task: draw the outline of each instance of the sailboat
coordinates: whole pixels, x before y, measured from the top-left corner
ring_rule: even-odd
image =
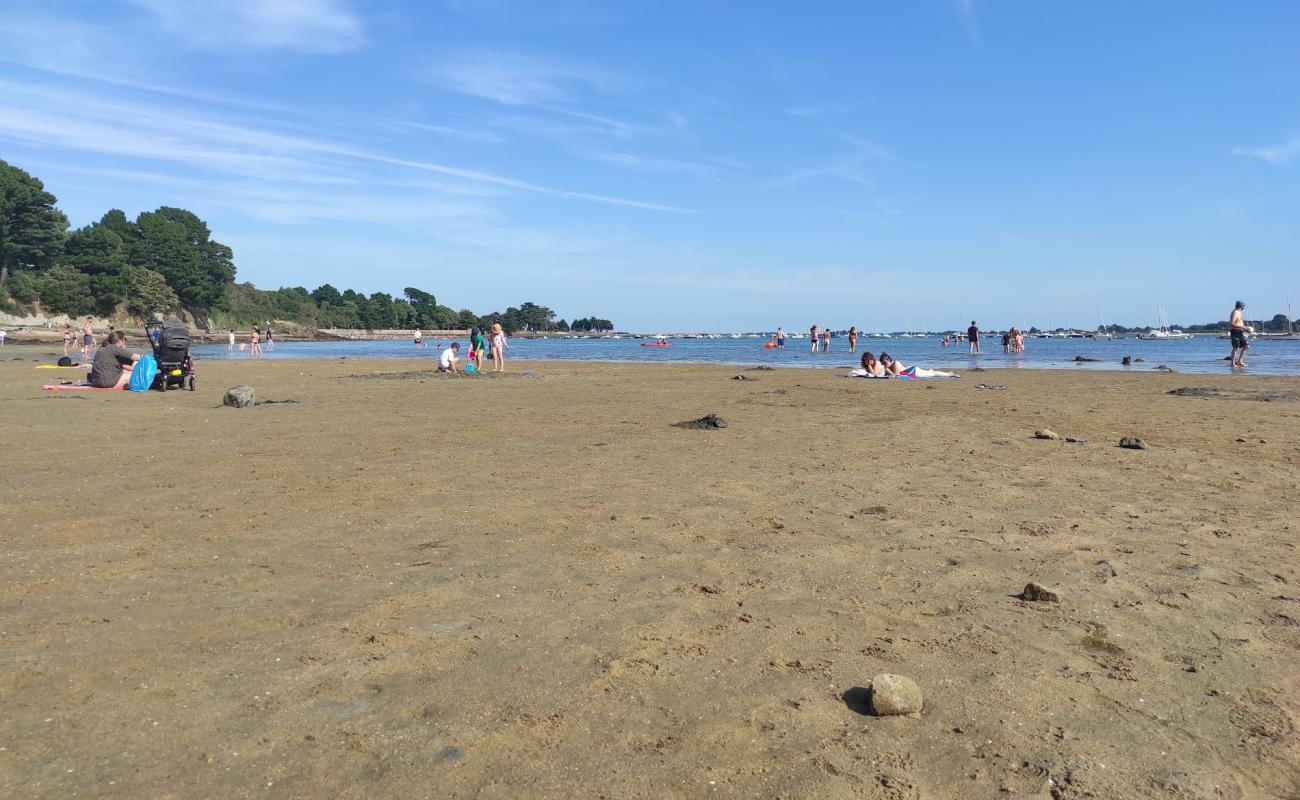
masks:
[[[1175,328],[1170,328],[1163,306],[1159,305],[1158,312],[1160,328],[1152,328],[1145,334],[1139,334],[1136,338],[1144,340],[1179,340],[1192,339],[1193,335]]]
[[[1104,320],[1104,315],[1100,306],[1099,307],[1099,312],[1100,326],[1097,334],[1093,337],[1094,340],[1103,338],[1109,340],[1113,340],[1114,336],[1108,329]]]

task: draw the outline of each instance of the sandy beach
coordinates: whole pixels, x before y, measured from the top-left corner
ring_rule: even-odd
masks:
[[[838,371],[512,361],[509,375],[455,379],[434,375],[432,360],[200,362],[197,393],[42,392],[39,385],[81,373],[34,369],[50,346],[0,349],[5,464],[0,472],[0,796],[8,798],[703,798],[1300,798],[1300,499],[1300,378],[992,370],[946,382],[840,379]],[[925,693],[920,717],[872,717],[854,698],[880,672],[912,677]],[[242,382],[273,403],[239,410],[220,406],[224,388]],[[715,431],[672,427],[711,411],[728,423]],[[1058,592],[1059,603],[1018,599],[1029,580]],[[1140,436],[1149,450],[1118,449],[1121,436]],[[1031,439],[1041,427],[1084,442]]]

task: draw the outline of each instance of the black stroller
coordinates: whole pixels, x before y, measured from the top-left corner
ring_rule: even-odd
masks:
[[[151,387],[165,391],[174,388],[187,388],[191,391],[195,391],[195,374],[192,360],[189,354],[190,337],[187,326],[178,320],[166,320],[166,321],[146,323],[145,329],[158,365],[158,372]]]

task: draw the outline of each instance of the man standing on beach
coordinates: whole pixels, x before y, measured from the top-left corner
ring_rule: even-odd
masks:
[[[92,350],[95,342],[92,325],[92,317],[88,315],[85,319],[82,329],[83,346],[82,351],[84,359],[90,359]]]
[[[979,338],[980,332],[975,321],[973,319],[967,331],[968,347],[968,354],[980,354],[980,349]]]
[[[1249,347],[1247,337],[1248,327],[1244,320],[1244,312],[1245,306],[1242,301],[1236,301],[1229,320],[1232,351],[1230,355],[1230,366],[1238,366],[1243,367],[1247,366],[1244,360],[1245,354]]]

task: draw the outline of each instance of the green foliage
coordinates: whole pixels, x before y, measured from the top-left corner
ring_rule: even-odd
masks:
[[[126,244],[122,237],[106,226],[96,224],[73,231],[67,238],[62,263],[85,273],[93,275],[116,275],[128,266]]]
[[[15,270],[42,270],[53,266],[62,251],[68,224],[66,216],[54,206],[56,198],[45,190],[42,181],[0,159],[0,287],[4,285]]]
[[[22,305],[30,304],[38,299],[40,287],[38,278],[35,273],[26,271],[15,273],[6,284],[5,288],[13,299]]]
[[[91,277],[69,266],[59,264],[40,274],[37,281],[39,297],[46,310],[72,315],[91,313],[97,310],[97,304],[91,289]]]
[[[466,307],[459,310],[438,303],[433,293],[407,286],[399,298],[380,291],[369,296],[325,284],[309,292],[305,287],[285,287],[265,292],[248,283],[236,284],[232,249],[212,239],[207,223],[191,212],[173,206],[142,213],[132,222],[122,210],[110,209],[99,221],[69,233],[67,218],[55,206],[56,200],[35,177],[0,160],[0,305],[30,307],[37,303],[49,311],[78,315],[85,313],[112,314],[123,309],[141,319],[186,308],[199,317],[209,316],[223,327],[242,327],[276,318],[318,327],[385,329],[458,329],[500,320],[508,331],[568,328],[550,309],[530,303],[482,318]]]
[[[165,277],[159,273],[144,267],[129,267],[126,273],[129,279],[128,308],[136,316],[149,318],[156,314],[164,315],[180,307],[180,299],[167,283]]]
[[[176,208],[163,207],[154,212],[140,213],[136,223],[139,236],[131,248],[131,263],[149,268],[163,275],[184,305],[198,309],[208,309],[218,303],[234,280],[235,272],[230,248],[211,239],[208,225],[191,212]]]
[[[570,330],[574,332],[604,332],[614,330],[614,324],[608,320],[592,317],[573,320],[570,324]]]

